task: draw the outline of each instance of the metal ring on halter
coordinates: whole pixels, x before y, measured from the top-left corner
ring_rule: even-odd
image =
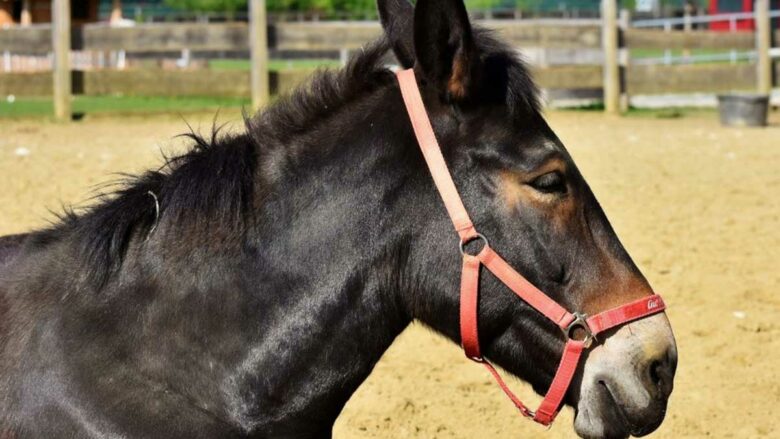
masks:
[[[582,313],[575,312],[573,313],[574,319],[563,331],[567,339],[577,340],[574,336],[574,331],[578,328],[582,329],[585,333],[585,337],[582,339],[585,349],[589,348],[596,339],[596,338],[589,326],[587,322],[587,315]]]
[[[464,248],[465,245],[475,240],[481,240],[484,242],[484,246],[482,248],[488,247],[489,243],[486,237],[480,233],[476,233],[476,235],[470,238],[464,239],[459,242],[459,249],[462,256],[467,254]],[[470,256],[476,256],[475,254]]]

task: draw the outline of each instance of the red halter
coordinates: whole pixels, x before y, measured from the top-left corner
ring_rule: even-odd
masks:
[[[468,358],[485,366],[493,376],[501,388],[524,416],[544,425],[550,425],[556,416],[576,370],[583,350],[589,348],[597,335],[607,329],[663,311],[666,306],[660,296],[652,295],[590,317],[579,313],[571,313],[533,285],[515,270],[489,246],[486,238],[477,232],[460,198],[440,149],[426,112],[417,84],[413,70],[409,69],[397,72],[400,89],[419,144],[434,181],[460,239],[460,249],[463,256],[460,301],[460,327],[462,346]],[[480,264],[484,266],[519,297],[561,328],[567,340],[561,361],[548,391],[536,412],[528,409],[511,391],[493,366],[481,354],[478,335],[478,287]],[[484,248],[476,255],[470,255],[463,250],[464,244],[477,239],[484,241]],[[575,340],[572,335],[577,327],[586,333],[583,340]]]

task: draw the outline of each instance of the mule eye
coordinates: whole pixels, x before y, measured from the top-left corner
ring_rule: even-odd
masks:
[[[561,173],[557,171],[553,171],[540,176],[531,181],[530,184],[534,189],[544,193],[566,193],[566,188],[565,179]]]

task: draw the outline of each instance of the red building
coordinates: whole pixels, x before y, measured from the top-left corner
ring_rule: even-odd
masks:
[[[713,15],[746,12],[752,12],[754,7],[754,0],[709,0],[709,4],[708,13]],[[712,22],[709,29],[721,31],[740,30],[750,31],[755,30],[755,22],[751,19],[739,19],[735,20],[728,20]],[[780,0],[770,0],[770,10],[780,9]],[[773,19],[773,28],[778,28],[778,19]]]

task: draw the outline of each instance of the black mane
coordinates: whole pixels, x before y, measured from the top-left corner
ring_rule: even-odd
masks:
[[[193,132],[183,135],[192,140],[193,146],[186,154],[167,159],[160,169],[125,178],[117,183],[118,189],[100,194],[96,203],[79,211],[67,207],[52,227],[33,233],[28,243],[35,249],[69,237],[77,242],[83,272],[99,286],[103,285],[120,269],[129,244],[135,236],[143,239],[160,223],[175,228],[187,227],[189,239],[197,239],[197,233],[208,234],[208,225],[217,221],[234,235],[230,241],[239,240],[253,222],[254,205],[259,195],[270,190],[273,183],[286,170],[294,169],[299,158],[309,147],[316,147],[316,136],[306,136],[356,100],[394,82],[394,74],[386,66],[390,46],[384,37],[364,47],[341,71],[319,70],[309,81],[253,118],[245,118],[246,132],[242,134],[221,134],[215,128],[209,139]],[[491,79],[484,93],[485,98],[501,99],[511,113],[520,116],[539,111],[538,92],[528,70],[512,49],[496,40],[489,31],[475,29],[476,40],[484,57],[486,73]],[[157,200],[160,208],[158,219],[155,206]]]
[[[30,245],[42,246],[68,237],[75,240],[82,260],[81,267],[88,276],[99,285],[104,284],[120,267],[129,244],[134,236],[144,238],[157,226],[163,224],[173,227],[185,227],[190,237],[197,240],[197,233],[207,233],[209,223],[216,221],[239,238],[251,220],[251,204],[254,197],[254,175],[256,167],[256,148],[246,135],[222,135],[215,129],[210,139],[194,133],[183,135],[193,141],[193,147],[185,154],[167,159],[159,170],[148,171],[138,176],[129,176],[115,183],[116,190],[102,193],[95,198],[97,202],[77,212],[72,208],[66,208],[55,225],[31,235]],[[159,203],[159,219],[155,203]]]

